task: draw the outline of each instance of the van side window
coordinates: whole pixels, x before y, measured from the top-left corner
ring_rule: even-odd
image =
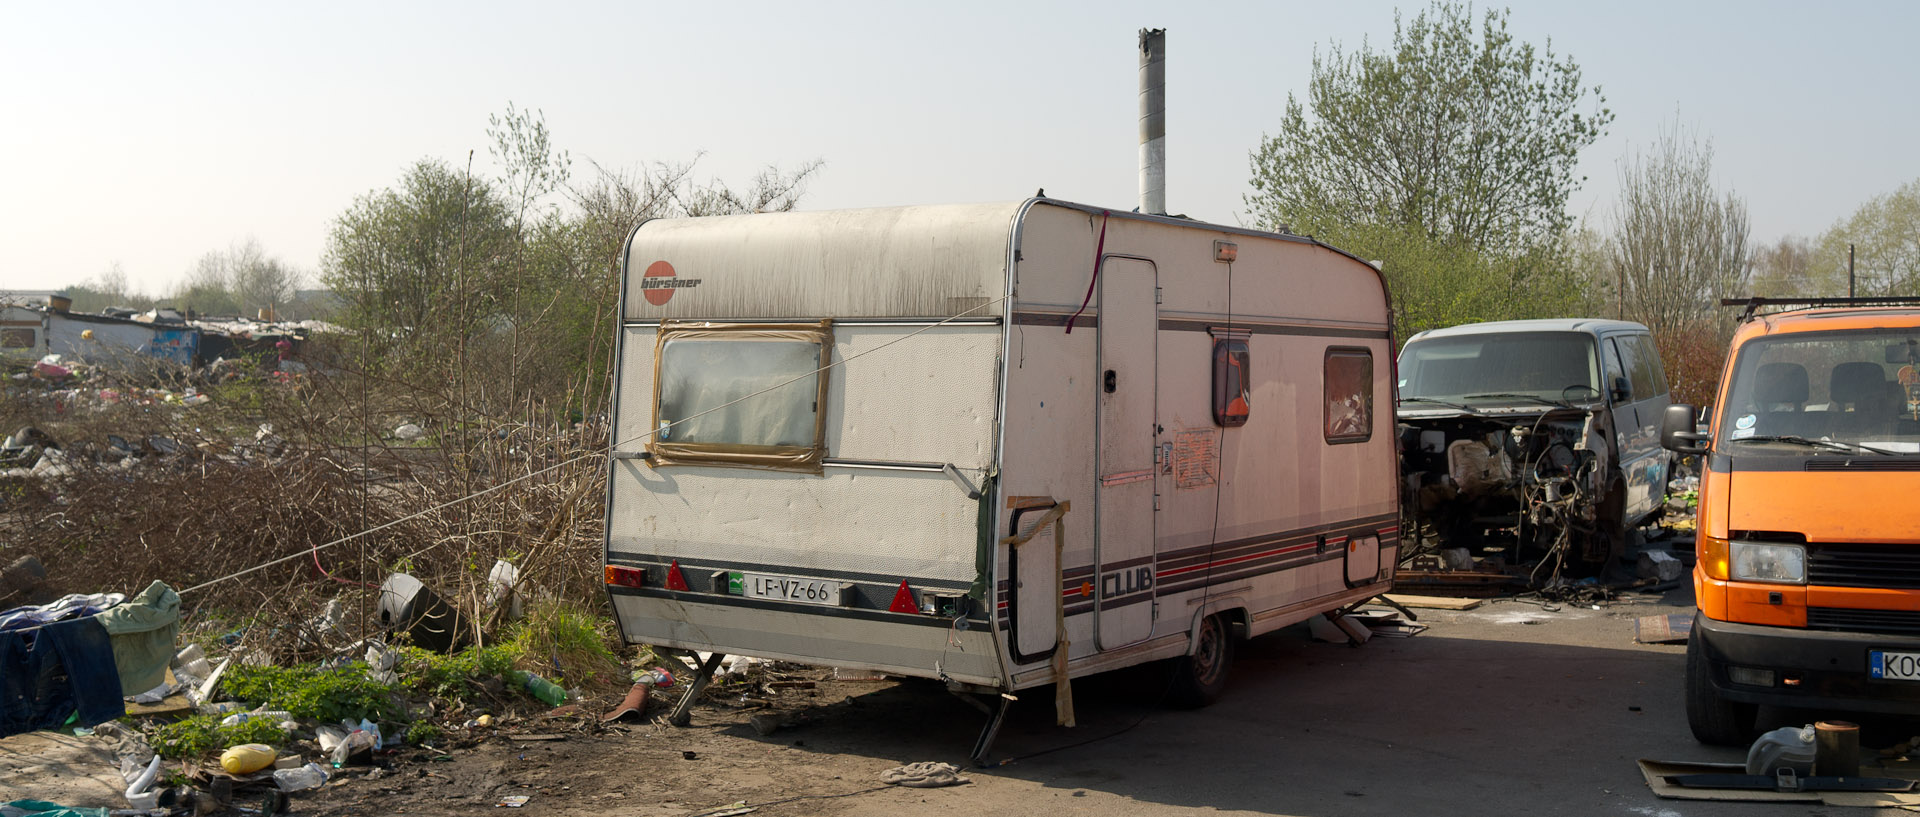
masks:
[[[1326,352],[1323,375],[1325,403],[1324,434],[1329,444],[1362,442],[1371,438],[1373,423],[1373,364],[1371,351],[1366,349],[1333,347]]]
[[[1626,373],[1622,363],[1613,338],[1607,338],[1600,343],[1599,347],[1602,355],[1603,375],[1602,388],[1604,392],[1610,395],[1614,385],[1619,379],[1626,377]]]
[[[1623,359],[1623,364],[1631,383],[1633,393],[1631,399],[1636,401],[1651,398],[1661,393],[1658,357],[1653,352],[1648,336],[1635,335],[1631,336],[1618,336],[1614,339]]]
[[[1245,425],[1250,415],[1250,354],[1247,341],[1242,337],[1221,337],[1214,340],[1212,359],[1212,406],[1214,421],[1222,427],[1237,427]]]
[[[1658,348],[1650,335],[1638,335],[1634,337],[1643,355],[1642,359],[1648,363],[1653,379],[1653,391],[1649,396],[1655,396],[1669,392],[1669,385],[1664,374],[1664,369]]]

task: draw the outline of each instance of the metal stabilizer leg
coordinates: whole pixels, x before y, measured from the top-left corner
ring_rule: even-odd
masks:
[[[715,652],[699,667],[685,693],[669,717],[669,724],[678,727],[689,726],[693,706],[709,682],[725,655]]]
[[[986,758],[1013,701],[1013,697],[1004,695],[999,697],[998,707],[990,707],[986,704],[975,701],[979,708],[988,713],[988,721],[976,741],[970,758],[976,767],[986,767],[991,765]]]
[[[1386,605],[1397,611],[1406,617],[1409,621],[1418,621],[1418,616],[1408,608],[1400,603],[1384,595],[1374,597],[1371,601],[1376,601]]]

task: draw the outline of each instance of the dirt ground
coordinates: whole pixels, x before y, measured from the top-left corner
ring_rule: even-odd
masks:
[[[510,719],[494,727],[448,734],[437,750],[411,749],[380,759],[386,768],[346,770],[321,790],[295,795],[295,815],[495,814],[720,817],[741,803],[759,817],[878,817],[962,813],[975,817],[1051,815],[1433,815],[1471,817],[1499,814],[1746,817],[1757,812],[1752,803],[1658,799],[1640,776],[1637,760],[1738,762],[1745,750],[1701,746],[1687,732],[1683,701],[1684,646],[1634,642],[1635,618],[1691,611],[1685,590],[1588,607],[1499,600],[1470,611],[1417,610],[1428,630],[1410,638],[1377,637],[1358,647],[1312,641],[1300,626],[1240,644],[1230,687],[1219,704],[1191,712],[1164,707],[1165,675],[1140,667],[1076,681],[1077,728],[1055,726],[1051,688],[1023,692],[991,753],[998,766],[969,769],[966,756],[985,717],[930,681],[833,681],[819,670],[774,692],[737,685],[695,710],[691,727],[675,728],[658,721],[600,728],[596,718],[613,700],[586,701],[579,717]],[[1863,723],[1863,744],[1877,748],[1920,733],[1920,724],[1861,714],[1762,710],[1763,729],[1838,716]],[[970,783],[934,790],[888,786],[880,778],[889,768],[920,761],[953,762]],[[1767,815],[1904,815],[1895,810],[1769,803]],[[0,782],[25,784],[18,797],[51,778],[25,767]],[[754,728],[755,714],[787,722],[767,735]],[[507,797],[527,798],[517,811],[496,811]]]
[[[991,754],[1004,765],[967,769],[966,755],[985,717],[930,682],[830,683],[780,696],[777,711],[814,710],[809,721],[762,735],[750,723],[755,710],[701,706],[687,729],[648,722],[591,735],[554,723],[514,723],[441,761],[413,758],[389,772],[358,772],[294,803],[299,814],[469,814],[515,794],[529,798],[520,813],[717,817],[742,802],[757,815],[977,815],[1092,814],[1483,815],[1494,814],[1751,815],[1754,804],[1658,799],[1641,779],[1636,759],[1739,762],[1745,751],[1699,746],[1687,732],[1682,697],[1684,647],[1634,643],[1635,617],[1691,611],[1684,589],[1668,598],[1643,597],[1594,609],[1498,601],[1467,612],[1417,611],[1430,629],[1413,638],[1377,638],[1358,648],[1313,641],[1298,627],[1243,643],[1225,699],[1204,711],[1174,711],[1159,705],[1165,678],[1151,669],[1124,670],[1075,683],[1079,727],[1055,727],[1050,688],[1023,693]],[[929,760],[955,763],[971,783],[950,788],[908,789],[883,785],[881,772],[902,764]],[[1772,804],[1768,814],[1871,815],[1896,810]],[[1920,727],[1857,716],[1878,740]],[[1834,714],[1762,711],[1769,728]],[[511,733],[567,734],[564,740],[526,740]]]

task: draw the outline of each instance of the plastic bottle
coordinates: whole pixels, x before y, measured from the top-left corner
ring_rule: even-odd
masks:
[[[310,762],[299,768],[277,770],[273,774],[276,785],[282,792],[292,792],[321,786],[330,778],[324,767],[314,762]]]
[[[220,765],[228,774],[235,775],[249,774],[271,766],[277,758],[277,754],[272,747],[262,744],[245,744],[228,748],[220,757]]]
[[[233,726],[256,720],[264,720],[276,724],[292,720],[291,712],[267,710],[268,711],[244,712],[234,713],[222,719],[221,724],[225,726]]]
[[[565,703],[567,699],[567,693],[562,687],[530,672],[518,672],[518,679],[533,696],[553,706],[559,706]]]

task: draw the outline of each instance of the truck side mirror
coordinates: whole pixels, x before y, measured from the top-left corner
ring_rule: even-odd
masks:
[[[1688,404],[1672,404],[1667,406],[1662,417],[1660,440],[1663,448],[1684,455],[1698,455],[1708,452],[1705,443],[1707,435],[1696,432],[1696,408]]]
[[[1630,380],[1624,376],[1615,376],[1609,386],[1609,397],[1612,402],[1618,403],[1627,401],[1631,394]]]

